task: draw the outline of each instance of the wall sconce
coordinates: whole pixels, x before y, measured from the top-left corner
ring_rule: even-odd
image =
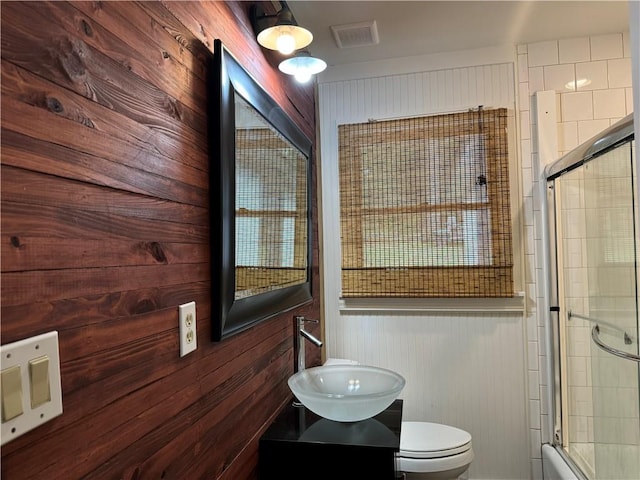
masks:
[[[313,39],[312,33],[308,30],[299,26],[285,1],[279,1],[282,7],[279,12],[273,15],[267,15],[259,5],[253,5],[250,10],[250,19],[259,44],[265,48],[272,50],[276,50],[285,55],[289,55],[298,50],[303,49],[309,45]],[[307,83],[312,76],[325,70],[328,65],[323,60],[314,57],[306,50],[301,50],[293,56],[282,61],[279,65],[279,70],[286,74],[294,76],[299,83]]]
[[[291,75],[300,83],[305,83],[309,81],[312,76],[325,70],[327,66],[326,62],[318,58],[312,57],[308,51],[302,51],[292,57],[284,60],[279,64],[279,70],[286,74]]]
[[[265,48],[273,50],[277,50],[286,55],[293,53],[295,50],[303,48],[309,45],[313,39],[312,33],[308,30],[302,27],[298,26],[288,6],[282,1],[282,9],[276,15],[269,15],[265,14],[262,8],[256,5],[253,5],[250,12],[252,25],[257,37],[258,43]]]

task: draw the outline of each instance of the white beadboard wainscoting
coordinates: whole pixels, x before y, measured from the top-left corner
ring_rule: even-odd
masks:
[[[556,89],[557,111],[558,157],[633,109],[640,96],[632,93],[638,87],[639,43],[629,40],[629,32],[549,41],[535,44],[499,47],[332,67],[320,76],[318,88],[320,177],[321,181],[321,256],[323,283],[323,313],[327,356],[349,358],[399,369],[407,378],[405,413],[415,420],[440,419],[471,431],[476,457],[469,470],[469,479],[542,479],[541,445],[551,439],[549,395],[550,379],[547,374],[542,243],[538,180],[542,167],[537,144],[537,118],[529,100],[539,91]],[[340,299],[340,243],[337,126],[341,124],[461,111],[479,106],[514,109],[519,138],[511,164],[516,192],[511,198],[515,221],[514,242],[517,291],[525,291],[524,298],[499,308],[495,303],[479,302],[477,310],[462,301],[458,310],[428,301],[423,312],[410,301],[395,310],[371,302],[378,310],[352,309]],[[596,79],[582,92],[567,91],[565,84],[588,69]],[[638,39],[637,22],[630,21],[633,35]],[[640,8],[633,2],[632,14],[638,17]],[[509,310],[514,303],[522,309]]]
[[[402,74],[321,83],[318,87],[318,103],[320,132],[319,162],[321,193],[321,246],[324,307],[327,315],[339,316],[341,276],[338,155],[338,125],[421,115],[457,112],[482,105],[487,108],[507,108],[512,117],[516,108],[514,71],[515,51],[511,51],[514,59],[505,54],[502,63],[487,65],[475,65],[427,72],[429,62],[422,57],[422,64],[411,58],[405,60],[415,68],[423,67],[424,71]],[[510,173],[518,175],[520,168],[514,146]],[[462,56],[469,62],[477,62],[483,51],[475,50],[468,56]],[[514,218],[519,217],[519,200],[516,196],[512,201]],[[514,231],[514,250],[519,250],[519,228]],[[522,290],[522,281],[515,286],[517,291]],[[486,56],[495,59],[495,52],[491,51]],[[520,180],[515,175],[516,190]],[[517,278],[520,266],[516,265]]]
[[[531,479],[527,362],[526,333],[524,318],[526,300],[522,297],[505,301],[440,302],[427,300],[401,303],[398,309],[372,302],[367,310],[367,300],[360,300],[356,310],[340,299],[340,237],[337,126],[343,124],[462,111],[482,105],[486,108],[506,107],[512,117],[517,118],[515,66],[516,52],[512,48],[451,54],[445,67],[442,56],[398,59],[392,65],[360,65],[340,76],[335,72],[318,86],[318,99],[320,134],[321,224],[324,332],[327,357],[346,358],[395,370],[405,376],[407,383],[403,395],[405,420],[430,421],[457,426],[471,433],[475,456],[468,473],[470,479]],[[522,290],[525,283],[521,245],[520,167],[516,147],[510,152],[513,188],[514,246],[516,253],[516,291]]]
[[[470,314],[462,315],[424,313],[416,314],[382,312],[350,313],[336,318],[325,317],[326,327],[325,336],[328,356],[353,359],[362,363],[391,369],[403,375],[408,383],[400,396],[404,400],[403,419],[441,423],[458,427],[471,433],[475,458],[469,470],[469,478],[514,479],[529,479],[529,456],[525,386],[525,360],[522,315],[514,312]]]

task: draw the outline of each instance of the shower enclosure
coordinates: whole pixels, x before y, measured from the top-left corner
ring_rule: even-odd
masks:
[[[552,329],[554,383],[553,388],[554,444],[578,476],[590,479],[640,479],[640,434],[638,278],[638,201],[635,178],[635,145],[633,137],[633,119],[631,115],[545,169],[550,266],[550,325]]]

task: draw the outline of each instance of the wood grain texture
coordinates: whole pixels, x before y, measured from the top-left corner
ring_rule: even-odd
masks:
[[[221,343],[211,343],[211,294],[209,225],[209,161],[207,107],[210,80],[206,69],[215,37],[221,40],[309,137],[315,139],[314,87],[300,87],[279,73],[273,59],[257,45],[248,17],[248,2],[1,2],[1,209],[1,305],[3,345],[55,329],[59,334],[64,414],[2,446],[1,473],[5,479],[189,479],[256,480],[259,437],[291,397],[286,380],[293,370],[293,314],[320,317],[317,206],[314,201],[313,302],[264,322]],[[177,305],[196,300],[198,349],[186,357],[179,358]],[[307,364],[320,363],[320,349],[307,349]]]

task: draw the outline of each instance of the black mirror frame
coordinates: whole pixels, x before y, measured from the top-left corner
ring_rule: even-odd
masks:
[[[212,71],[213,87],[210,97],[210,212],[211,272],[212,284],[211,301],[212,341],[219,341],[245,330],[264,320],[312,301],[311,273],[312,269],[312,143],[271,97],[250,75],[226,49],[217,38],[214,42],[214,51]],[[236,93],[240,95],[307,158],[307,256],[306,281],[303,283],[236,300],[235,295],[235,109],[234,101]]]

